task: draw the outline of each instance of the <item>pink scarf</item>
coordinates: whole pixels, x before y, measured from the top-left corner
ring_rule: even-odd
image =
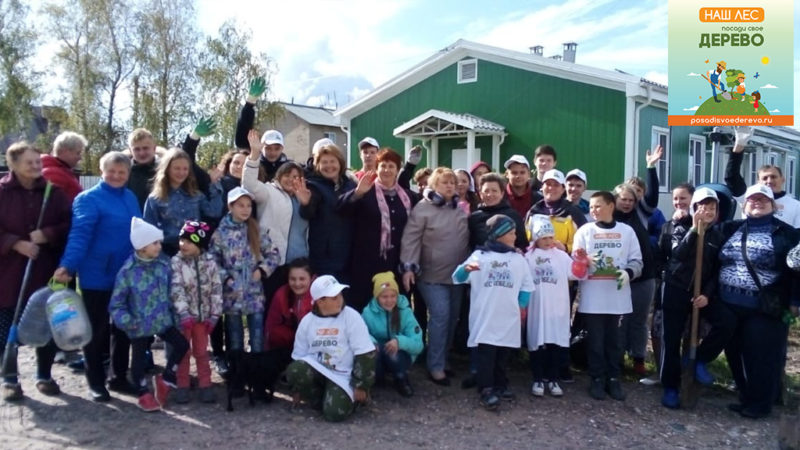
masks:
[[[380,256],[386,260],[388,252],[392,248],[391,237],[391,223],[389,207],[386,202],[384,190],[391,190],[382,185],[377,179],[374,185],[378,206],[381,216]],[[394,189],[405,208],[408,217],[411,209],[411,201],[404,189],[396,185]]]

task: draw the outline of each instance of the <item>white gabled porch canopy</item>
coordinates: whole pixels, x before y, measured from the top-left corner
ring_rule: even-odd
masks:
[[[500,167],[500,148],[507,134],[503,126],[470,114],[459,114],[432,109],[396,127],[393,131],[394,137],[401,137],[405,139],[405,152],[406,158],[412,146],[413,139],[418,139],[428,143],[428,153],[427,166],[433,168],[438,167],[438,143],[440,139],[449,138],[466,137],[467,145],[467,168],[477,161],[474,156],[476,137],[487,136],[492,136],[491,166],[495,168]]]

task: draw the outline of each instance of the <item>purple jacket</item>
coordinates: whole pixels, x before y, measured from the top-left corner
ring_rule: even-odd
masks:
[[[11,308],[15,307],[27,261],[26,257],[13,250],[13,246],[20,240],[30,240],[29,233],[34,230],[40,213],[46,184],[45,179],[41,177],[36,181],[33,188],[29,190],[23,187],[12,172],[0,179],[0,269],[0,308]],[[46,284],[57,267],[65,246],[66,238],[69,231],[71,214],[70,201],[62,191],[53,185],[50,198],[46,207],[41,229],[49,241],[40,246],[40,252],[33,264],[30,281],[27,287],[25,297]]]

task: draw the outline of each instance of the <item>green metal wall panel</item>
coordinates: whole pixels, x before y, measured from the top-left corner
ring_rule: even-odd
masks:
[[[479,60],[478,82],[457,85],[456,78],[457,63],[448,67],[403,92],[351,120],[351,134],[353,143],[350,150],[353,165],[359,167],[360,163],[355,145],[361,137],[368,135],[375,137],[382,144],[402,150],[404,141],[391,136],[393,128],[431,109],[460,113],[470,113],[505,126],[508,135],[501,149],[501,163],[512,154],[521,153],[531,158],[535,147],[541,144],[549,144],[555,147],[559,156],[558,167],[565,171],[578,166],[586,171],[593,189],[610,188],[623,178],[625,131],[625,93]],[[481,144],[481,157],[491,162],[490,143],[485,147]],[[445,155],[440,154],[440,164],[446,164]]]

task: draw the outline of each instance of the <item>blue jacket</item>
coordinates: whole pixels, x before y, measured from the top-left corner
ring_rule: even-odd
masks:
[[[399,294],[396,307],[399,311],[400,317],[399,330],[395,331],[391,330],[391,313],[385,310],[378,302],[377,298],[373,298],[364,310],[362,316],[367,326],[373,342],[378,346],[382,346],[391,339],[397,339],[399,349],[409,354],[413,362],[422,351],[424,347],[421,330],[407,299],[405,296]]]
[[[351,246],[353,229],[352,220],[348,215],[338,213],[336,209],[339,196],[355,188],[356,183],[345,177],[341,179],[337,190],[333,182],[317,175],[313,175],[308,178],[308,187],[312,193],[309,205],[301,206],[300,213],[301,217],[309,221],[308,243],[309,247],[309,256],[314,272],[320,275],[325,274],[333,275],[341,282],[347,282],[345,270],[348,264]]]
[[[113,290],[116,274],[133,250],[130,240],[130,225],[132,217],[141,217],[141,211],[137,200],[132,191],[126,188],[114,188],[102,181],[99,184],[79,194],[74,201],[72,208],[73,218],[65,252],[59,265],[64,267],[73,275],[77,273],[81,289],[109,291]]]
[[[144,220],[154,225],[164,232],[164,243],[177,247],[179,233],[186,220],[200,220],[204,217],[219,218],[221,214],[223,202],[221,198],[222,187],[218,182],[209,186],[210,193],[208,197],[198,190],[193,196],[181,188],[170,190],[169,197],[165,202],[151,195],[147,197],[144,208]]]
[[[169,259],[162,254],[154,260],[146,261],[139,258],[135,255],[131,255],[120,270],[108,308],[109,314],[115,325],[122,330],[131,338],[137,338],[151,336],[162,333],[174,325],[174,319],[170,297],[171,268]]]

